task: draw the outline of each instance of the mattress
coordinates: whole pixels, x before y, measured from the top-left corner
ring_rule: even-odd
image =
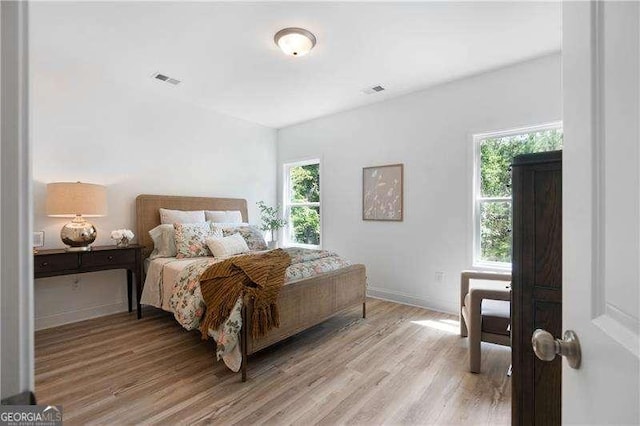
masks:
[[[169,302],[179,274],[188,266],[196,262],[210,259],[212,264],[216,259],[212,257],[208,258],[198,258],[178,259],[173,257],[171,258],[164,258],[148,259],[145,261],[146,275],[141,301],[142,304],[151,305],[169,312],[173,312]]]

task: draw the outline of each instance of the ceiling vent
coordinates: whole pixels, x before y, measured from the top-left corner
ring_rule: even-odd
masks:
[[[385,89],[385,88],[379,85],[372,87],[364,89],[363,88],[363,93],[368,94],[372,94],[384,91]]]
[[[159,73],[155,73],[152,78],[171,84],[175,86],[182,82],[181,81],[163,74]]]

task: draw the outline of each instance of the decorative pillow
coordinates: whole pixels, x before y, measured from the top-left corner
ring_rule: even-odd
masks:
[[[240,211],[236,210],[237,211],[205,211],[205,216],[206,220],[216,223],[222,223],[239,224],[243,222],[242,215]]]
[[[213,253],[214,257],[224,257],[248,252],[249,249],[245,240],[241,234],[237,233],[227,237],[219,238],[207,238],[206,243],[210,251]]]
[[[236,227],[229,227],[222,229],[224,236],[229,236],[238,233],[244,238],[248,246],[251,251],[265,250],[267,249],[267,245],[262,232],[254,227],[250,226],[238,226]]]
[[[216,237],[221,238],[223,236],[219,228],[212,227],[210,223],[207,222],[203,223],[194,223],[186,224],[174,223],[175,232],[176,258],[184,258],[209,256],[211,254],[205,241],[207,238]]]
[[[169,257],[175,257],[177,253],[175,241],[175,230],[173,225],[169,224],[164,224],[156,227],[149,231],[149,234],[152,239],[154,244],[154,248],[150,255],[150,259]]]
[[[212,222],[212,226],[215,226],[222,229],[227,228],[234,228],[242,226],[250,226],[249,223],[243,222],[239,223],[219,222]]]
[[[242,223],[243,221],[242,215],[240,211],[227,211],[226,220],[226,222],[237,223]]]
[[[161,224],[188,223],[202,223],[206,222],[205,215],[203,210],[197,211],[190,211],[172,210],[161,208],[159,210],[160,214]]]

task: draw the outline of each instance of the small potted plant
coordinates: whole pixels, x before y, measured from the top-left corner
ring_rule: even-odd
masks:
[[[121,248],[128,247],[130,241],[134,238],[134,234],[131,230],[127,229],[119,229],[111,232],[111,239],[115,240],[117,247]]]
[[[261,214],[262,225],[260,229],[264,231],[270,231],[271,235],[271,240],[268,244],[270,249],[274,249],[278,247],[277,235],[277,231],[283,228],[288,223],[280,217],[279,207],[268,207],[263,201],[257,202],[257,205]]]

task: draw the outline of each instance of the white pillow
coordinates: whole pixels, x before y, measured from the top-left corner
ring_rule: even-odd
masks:
[[[249,249],[245,240],[240,234],[234,234],[230,236],[221,238],[207,238],[206,243],[209,249],[215,257],[225,257],[248,252]]]
[[[227,215],[226,222],[233,223],[239,223],[243,222],[243,220],[242,215],[240,211],[227,211],[226,213]]]
[[[237,224],[243,221],[241,212],[237,210],[233,211],[205,211],[205,216],[206,220],[216,223],[232,223]]]
[[[226,211],[205,211],[205,219],[212,222],[226,222],[226,215],[227,217]]]
[[[161,224],[188,223],[202,223],[206,222],[205,215],[203,210],[195,211],[188,211],[174,210],[159,208],[160,214]]]
[[[154,244],[154,248],[150,255],[150,259],[169,257],[176,257],[177,251],[175,241],[175,230],[173,224],[164,224],[156,227],[149,231],[149,234],[152,239]]]

